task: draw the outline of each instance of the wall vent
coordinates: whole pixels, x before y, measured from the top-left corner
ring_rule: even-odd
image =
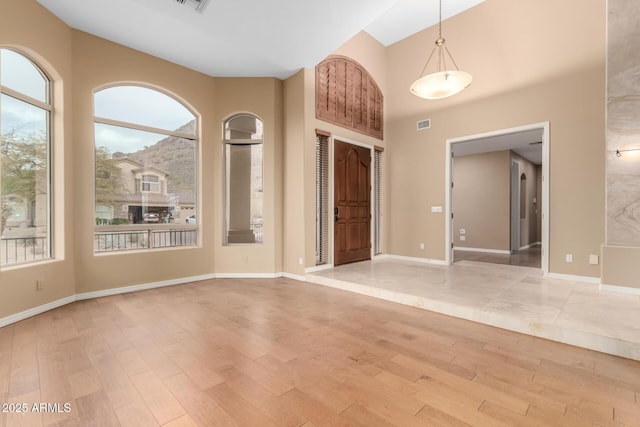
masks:
[[[429,129],[431,124],[430,121],[430,119],[425,119],[423,120],[417,121],[417,131],[426,130],[424,129]]]
[[[177,3],[188,6],[188,7],[193,8],[196,12],[203,13],[206,6],[209,0],[175,0]]]

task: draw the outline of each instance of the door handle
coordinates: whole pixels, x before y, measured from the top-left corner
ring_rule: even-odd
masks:
[[[339,219],[338,215],[336,215],[334,216],[335,222],[338,222],[340,218]]]

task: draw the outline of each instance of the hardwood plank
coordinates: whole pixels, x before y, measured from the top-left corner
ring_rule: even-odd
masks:
[[[78,413],[81,425],[87,426],[106,427],[119,426],[120,424],[108,397],[105,391],[102,390],[95,393],[81,397],[75,400],[77,413]]]
[[[350,424],[362,426],[370,426],[391,427],[397,425],[391,423],[371,412],[364,406],[358,403],[355,403],[340,414]]]
[[[418,370],[423,374],[436,380],[444,382],[460,390],[464,390],[465,394],[480,397],[484,400],[486,399],[499,404],[506,408],[520,414],[525,415],[530,403],[520,398],[489,387],[482,384],[473,382],[440,369],[418,361],[416,361],[402,355],[398,355],[392,359],[395,362]]]
[[[451,415],[429,405],[425,405],[420,412],[416,414],[416,418],[423,421],[427,426],[434,427],[467,427],[471,425],[466,423]]]
[[[186,414],[185,410],[166,387],[162,381],[151,371],[146,371],[131,377],[135,386],[138,390],[144,401],[160,425]]]
[[[266,368],[265,364],[272,361],[268,359],[263,360],[263,365],[257,361],[241,356],[232,361],[232,365],[241,372],[255,380],[276,395],[281,395],[295,387],[290,377],[280,375],[286,369],[282,368],[276,368],[271,364],[272,369]]]
[[[212,388],[206,391],[206,394],[212,397],[239,425],[246,426],[275,426],[264,413],[257,408],[251,403],[238,394],[228,385],[223,383]]]
[[[68,378],[71,390],[72,396],[76,398],[92,394],[103,389],[103,385],[99,375],[95,369],[91,368],[83,371],[73,373],[68,375]]]
[[[194,420],[187,414],[177,419],[176,419],[162,425],[164,426],[161,427],[198,427],[198,426]]]
[[[148,371],[150,368],[148,365],[140,355],[134,347],[129,349],[125,350],[115,353],[116,358],[117,358],[123,367],[126,373],[130,376],[132,376],[142,372]]]
[[[41,401],[39,389],[17,396],[9,397],[6,403],[13,405],[17,405],[20,409],[11,411],[5,414],[6,416],[6,423],[7,427],[23,427],[38,427],[43,426],[43,413],[38,411],[32,411],[33,404],[37,404]],[[5,403],[4,401],[0,403]]]
[[[130,379],[115,356],[109,352],[98,356],[94,356],[92,362],[100,378],[104,391],[114,408],[117,408],[135,401],[139,400],[140,396]],[[89,396],[95,396],[95,393]]]
[[[35,344],[13,352],[11,364],[11,371],[9,381],[9,386],[8,393],[10,397],[22,395],[39,390],[39,376],[37,360],[37,348]]]
[[[163,381],[168,388],[191,417],[199,426],[236,426],[243,427],[238,423],[236,423],[229,413],[228,413],[210,396],[203,391],[184,374],[179,374]]]
[[[326,425],[337,426],[348,426],[347,421],[332,410],[298,389],[294,388],[278,398],[291,410],[313,425],[320,426]]]
[[[474,381],[496,389],[508,394],[521,397],[536,406],[545,408],[562,416],[566,411],[566,404],[559,396],[555,396],[542,386],[531,382],[512,381],[504,378],[497,378],[489,374],[481,372],[472,380]]]
[[[147,426],[152,427],[160,425],[157,420],[143,401],[139,400],[115,409],[116,415],[122,427],[136,427]]]

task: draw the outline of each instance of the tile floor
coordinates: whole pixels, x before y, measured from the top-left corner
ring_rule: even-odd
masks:
[[[454,262],[458,262],[464,260],[480,262],[511,265],[526,267],[541,267],[541,246],[538,245],[530,248],[521,250],[511,254],[499,254],[483,252],[467,251],[460,249],[456,249],[454,252]]]
[[[637,360],[640,360],[640,296],[601,291],[597,284],[542,277],[539,269],[468,261],[459,261],[449,267],[388,258],[344,265],[331,269],[307,274],[306,278],[309,282],[343,289],[527,334]]]

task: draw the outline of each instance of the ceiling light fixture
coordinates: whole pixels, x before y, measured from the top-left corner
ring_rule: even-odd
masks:
[[[442,27],[442,0],[439,1],[439,12],[438,37],[435,42],[435,46],[429,56],[421,73],[419,78],[410,86],[410,91],[415,95],[421,98],[428,99],[439,99],[451,96],[458,93],[470,85],[472,80],[471,74],[460,70],[445,44],[445,40],[442,36],[441,25]],[[435,72],[424,75],[425,72],[434,54],[437,56],[437,67]],[[447,65],[447,57],[456,69],[448,69]]]

